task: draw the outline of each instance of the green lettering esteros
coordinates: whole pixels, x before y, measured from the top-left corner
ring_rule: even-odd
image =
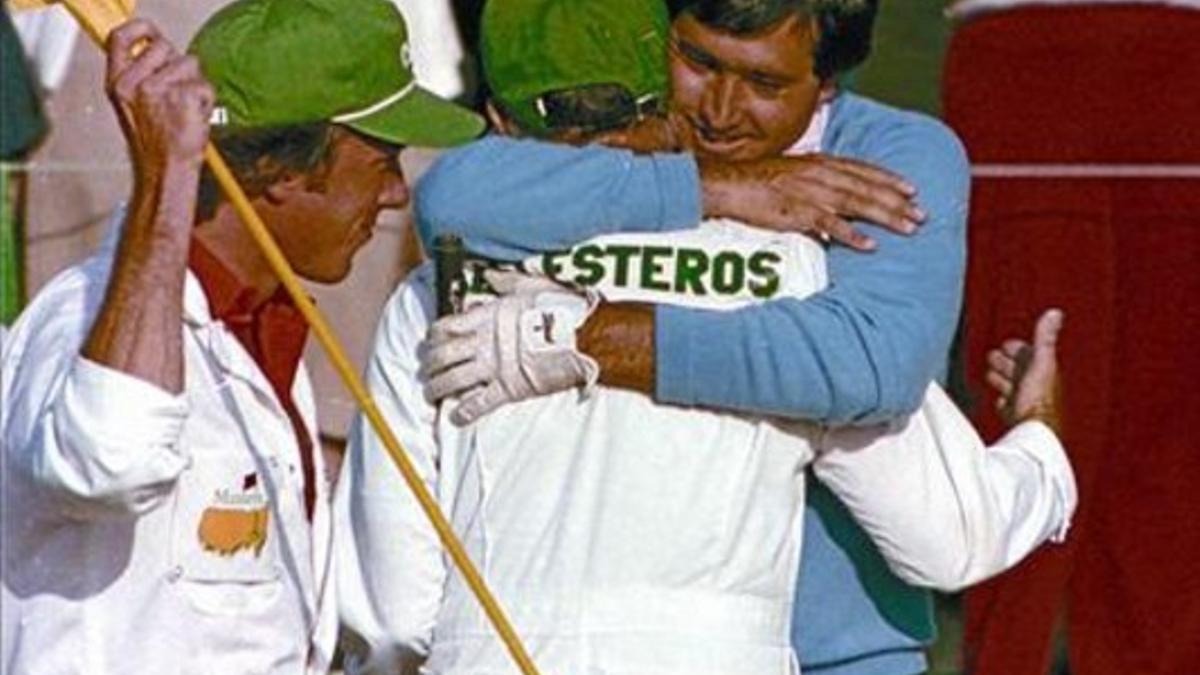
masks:
[[[568,251],[550,251],[543,254],[543,270],[546,276],[556,281],[561,281],[561,276],[563,269],[559,260],[568,256],[572,252]]]
[[[670,291],[670,284],[660,276],[665,271],[664,264],[655,260],[668,257],[675,251],[672,247],[648,246],[642,249],[641,275],[640,280],[642,288],[651,290],[664,291]]]
[[[767,251],[759,251],[750,256],[748,263],[749,274],[759,280],[751,279],[748,283],[752,294],[758,298],[770,298],[778,291],[781,282],[780,275],[777,265],[782,262],[781,256],[775,252]]]
[[[741,290],[745,282],[745,259],[735,252],[725,251],[720,253],[713,259],[712,282],[713,288],[717,293],[725,295],[733,295]]]
[[[640,250],[638,246],[618,245],[613,245],[607,246],[607,253],[615,258],[614,285],[620,287],[624,287],[628,286],[629,280],[629,269],[631,257],[637,254]]]
[[[782,282],[780,266],[783,260],[780,254],[767,250],[755,251],[747,257],[735,251],[722,251],[712,257],[703,249],[650,246],[586,244],[567,252],[550,252],[543,254],[542,265],[545,275],[560,281],[564,274],[574,273],[572,281],[583,286],[598,286],[611,272],[613,286],[629,287],[633,258],[641,256],[637,280],[642,289],[705,296],[710,291],[723,295],[736,295],[748,287],[751,294],[758,298],[770,298],[778,292]],[[488,286],[482,275],[482,266],[471,266],[468,276],[472,291],[483,291]],[[666,275],[666,262],[672,255],[676,257],[673,283]],[[570,255],[570,265],[564,264],[563,257]],[[608,262],[612,258],[611,270]]]
[[[593,286],[597,284],[604,278],[605,268],[601,261],[604,255],[604,251],[599,245],[589,244],[575,249],[572,259],[573,264],[577,271],[574,279],[575,283],[585,286]]]
[[[694,249],[679,249],[677,254],[674,293],[691,293],[698,296],[703,296],[707,294],[703,282],[703,278],[709,267],[709,259],[705,251]]]

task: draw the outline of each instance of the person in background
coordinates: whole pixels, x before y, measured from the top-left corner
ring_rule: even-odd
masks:
[[[1159,674],[1196,672],[1200,659],[1200,587],[1190,552],[1200,550],[1196,486],[1200,481],[1200,460],[1190,423],[1200,414],[1200,356],[1193,337],[1200,329],[1200,313],[1194,309],[1200,290],[1200,137],[1194,130],[1200,98],[1200,56],[1193,47],[1200,30],[1200,3],[1193,0],[1138,0],[1116,3],[1081,0],[965,0],[954,5],[955,26],[944,76],[944,113],[971,151],[975,176],[966,311],[966,362],[973,395],[985,394],[984,376],[977,362],[996,338],[1021,327],[1048,302],[1065,309],[1080,340],[1070,340],[1063,357],[1078,366],[1066,374],[1065,442],[1078,475],[1082,503],[1070,544],[1046,550],[1012,572],[966,595],[964,670],[975,675],[1042,675],[1054,666],[1054,634],[1061,633],[1073,675]],[[972,418],[988,437],[1004,426],[985,405]]]

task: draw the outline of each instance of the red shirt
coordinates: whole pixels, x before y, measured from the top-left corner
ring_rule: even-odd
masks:
[[[266,377],[291,423],[298,442],[303,473],[306,511],[311,521],[316,496],[314,443],[291,394],[309,328],[302,315],[282,286],[269,298],[255,304],[255,289],[246,285],[197,239],[193,238],[190,245],[189,267],[198,279],[208,300],[211,316],[222,323],[239,341]]]

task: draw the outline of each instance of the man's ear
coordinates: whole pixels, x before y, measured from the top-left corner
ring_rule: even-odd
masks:
[[[516,124],[506,115],[501,110],[490,98],[486,103],[485,108],[486,117],[498,133],[508,136],[516,137],[521,135],[520,131]]]

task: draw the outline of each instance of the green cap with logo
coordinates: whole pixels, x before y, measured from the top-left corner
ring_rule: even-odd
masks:
[[[523,128],[534,133],[548,131],[547,112],[543,96],[549,92],[594,85],[620,85],[639,102],[665,99],[668,83],[666,58],[669,18],[664,0],[488,0],[484,8],[481,26],[481,54],[487,82],[496,101]]]
[[[343,124],[367,135],[393,143],[441,148],[470,140],[483,130],[483,120],[474,113],[444,100],[418,86],[412,71],[406,24],[398,9],[386,0],[237,0],[211,16],[194,38],[189,50],[196,56],[218,95],[214,123],[236,129],[288,126],[328,121]]]

